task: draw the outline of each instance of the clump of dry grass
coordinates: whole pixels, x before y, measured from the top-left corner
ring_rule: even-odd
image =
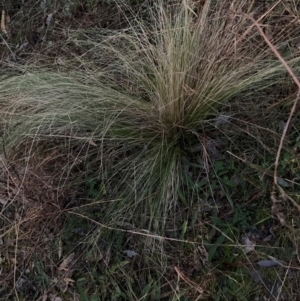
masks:
[[[66,148],[67,153],[72,149],[85,149],[85,160],[93,159],[93,173],[108,185],[111,197],[120,196],[128,198],[125,206],[121,203],[120,208],[115,208],[109,213],[121,217],[123,208],[129,208],[131,219],[139,207],[145,214],[162,218],[160,224],[177,206],[178,190],[182,189],[185,170],[182,160],[183,154],[188,154],[193,143],[201,143],[205,149],[205,143],[199,139],[209,116],[215,115],[219,106],[237,97],[253,99],[254,95],[276,82],[276,77],[283,71],[280,65],[270,57],[254,30],[247,31],[250,22],[241,12],[247,13],[247,3],[242,2],[228,6],[226,2],[213,10],[209,0],[197,16],[189,1],[183,1],[176,14],[170,14],[161,3],[156,11],[150,12],[157,18],[150,28],[138,21],[126,31],[119,33],[110,33],[100,42],[95,43],[91,50],[95,53],[105,53],[110,59],[102,69],[85,69],[86,73],[70,75],[39,71],[8,79],[2,84],[2,114],[7,121],[7,148],[11,150],[21,145],[25,156],[31,156],[41,149],[43,142],[55,141],[58,148]],[[65,170],[70,169],[79,162],[72,162]],[[192,192],[192,186],[184,189]],[[86,43],[93,43],[90,38]]]
[[[249,102],[263,110],[264,106],[259,102],[279,81],[283,81],[284,69],[271,53],[247,17],[251,10],[246,1],[235,2],[225,1],[216,5],[207,0],[198,12],[191,1],[184,1],[171,10],[160,2],[156,9],[150,11],[152,22],[150,26],[137,19],[132,21],[128,29],[117,32],[107,30],[99,31],[95,37],[93,32],[76,32],[69,42],[86,49],[86,53],[73,59],[70,63],[79,66],[76,70],[65,72],[35,70],[25,71],[23,75],[4,79],[0,85],[0,113],[2,118],[0,125],[4,132],[2,144],[5,148],[7,157],[16,164],[28,166],[36,165],[45,169],[53,159],[63,157],[64,166],[54,166],[52,172],[58,180],[58,189],[73,187],[75,197],[82,196],[84,205],[94,202],[102,237],[106,229],[113,230],[130,224],[134,231],[152,231],[157,235],[165,235],[167,229],[176,229],[177,221],[186,226],[192,215],[197,219],[203,205],[197,189],[198,182],[209,175],[209,170],[214,168],[209,144],[220,131],[215,122],[220,110],[230,115],[232,104],[242,104],[241,115],[237,114],[235,130],[245,124],[245,132],[269,151],[266,141],[254,134],[273,131],[254,126],[254,119],[247,122],[241,119]],[[155,251],[164,257],[163,236],[153,236],[160,241],[152,244]],[[233,148],[242,141],[235,141],[229,130],[224,134],[230,139],[225,144]],[[286,58],[291,66],[297,65],[299,58]],[[199,173],[196,177],[190,176],[190,171],[196,165]],[[161,262],[160,270],[166,269],[166,262]],[[88,181],[95,183],[88,188]],[[251,127],[257,131],[251,134]],[[96,200],[89,200],[96,194]],[[84,212],[76,215],[84,217]]]

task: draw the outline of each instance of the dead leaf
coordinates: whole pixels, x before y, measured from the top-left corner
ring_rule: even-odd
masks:
[[[7,35],[7,31],[5,25],[5,12],[6,11],[2,10],[1,21],[1,26],[0,28],[2,32],[6,35]]]
[[[282,210],[280,206],[276,203],[272,205],[271,210],[272,214],[277,217],[282,226],[285,226],[286,224],[285,216],[283,212],[280,210]]]
[[[127,250],[123,251],[124,255],[125,253],[128,258],[132,258],[138,255],[138,253],[132,250]]]
[[[19,47],[18,49],[18,53],[22,51],[22,49],[27,47],[28,45],[29,47],[29,42],[28,41],[24,41]]]
[[[27,286],[25,285],[28,285],[28,281],[24,278],[20,277],[16,282],[15,286],[17,290],[21,290],[19,291],[25,290],[23,289]]]
[[[225,115],[221,114],[216,118],[214,125],[214,126],[218,128],[218,127],[228,125],[229,123],[230,116],[229,115]]]
[[[274,267],[280,265],[281,265],[280,261],[274,260],[261,260],[256,263],[261,267]]]
[[[271,234],[269,235],[262,240],[262,241],[266,242],[270,242],[274,236],[272,235],[274,234]]]
[[[106,266],[108,266],[110,262],[111,258],[111,248],[109,247],[105,253],[105,257],[104,255],[103,260]]]
[[[97,144],[91,139],[89,139],[88,142],[89,144],[95,147],[97,147]]]
[[[58,258],[60,259],[62,255],[62,241],[63,240],[59,239],[58,246]]]
[[[292,184],[287,182],[287,181],[282,178],[278,177],[277,178],[277,184],[283,187],[292,187]]]
[[[68,284],[71,283],[75,282],[73,279],[65,277],[64,279],[63,277],[64,282]]]
[[[75,256],[75,253],[72,253],[70,254],[63,260],[58,269],[59,271],[63,270],[67,270],[68,265],[71,263]]]
[[[256,245],[256,242],[255,241],[251,241],[249,237],[247,235],[243,235],[242,238],[242,246],[243,244],[242,248],[245,254],[246,254],[254,250]]]
[[[10,258],[11,263],[13,263],[16,267],[17,263],[18,263],[16,258]]]
[[[0,198],[0,204],[4,206],[8,203],[8,201]]]
[[[53,13],[49,13],[51,14],[48,14],[45,22],[47,26],[49,26],[53,16]]]
[[[47,0],[41,0],[40,4],[40,8],[43,10],[47,9],[46,8]]]
[[[63,282],[59,282],[61,283],[58,285],[60,289],[63,293],[66,293],[68,289],[68,287],[71,283],[71,286],[73,282],[76,282],[73,279],[66,277],[64,279],[63,277]]]
[[[197,249],[198,249],[200,256],[199,256],[203,264],[206,264],[208,261],[208,255],[207,251],[204,246],[205,245],[200,246],[200,244]]]

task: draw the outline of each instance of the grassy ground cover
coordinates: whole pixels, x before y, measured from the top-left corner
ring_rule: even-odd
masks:
[[[298,1],[168,1],[82,1],[48,1],[2,4],[1,42],[0,123],[1,168],[0,181],[1,230],[0,237],[0,299],[6,300],[297,300],[299,277],[299,230],[300,124],[297,87],[299,83],[292,75],[299,73],[298,24]]]

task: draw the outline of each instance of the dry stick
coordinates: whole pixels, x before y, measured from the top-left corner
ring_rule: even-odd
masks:
[[[193,245],[197,245],[199,243],[195,241],[185,240],[179,239],[166,237],[154,234],[151,234],[148,230],[140,229],[133,228],[133,230],[127,230],[110,226],[108,226],[88,217],[82,214],[75,212],[71,210],[67,210],[68,213],[81,217],[97,225],[106,229],[129,233],[147,237],[153,238],[160,242],[167,241],[173,241],[191,244]]]
[[[279,161],[285,138],[293,116],[296,110],[300,96],[300,83],[296,75],[288,65],[274,46],[267,37],[263,31],[260,25],[253,17],[249,15],[244,15],[250,19],[257,28],[263,38],[273,52],[283,65],[295,83],[298,87],[298,92],[296,97],[294,101],[293,107],[292,107],[287,121],[283,132],[281,137],[279,146],[277,151],[274,170],[273,183],[273,190],[272,195],[274,196],[275,192],[274,191],[275,186],[278,188],[282,196],[290,200],[293,204],[298,210],[300,213],[300,205],[287,195],[282,188],[278,185],[277,180],[277,174]]]
[[[174,268],[179,278],[180,278],[191,287],[197,290],[197,291],[200,295],[197,299],[197,300],[201,297],[203,296],[204,290],[202,287],[193,281],[191,280],[186,276],[175,266]]]
[[[269,12],[271,12],[281,1],[282,0],[278,0],[275,4],[268,9],[265,13],[260,16],[256,22],[258,23],[261,20],[269,14]],[[237,43],[244,39],[252,29],[255,25],[254,23],[253,25],[249,26],[249,27],[243,34],[239,39],[237,42]]]
[[[273,52],[281,62],[292,78],[300,90],[300,83],[297,77],[277,50],[267,37],[261,28],[261,27],[253,17],[249,15],[246,15],[246,17],[250,19],[252,21],[259,31],[261,35],[264,39]],[[294,111],[291,112],[294,113]]]

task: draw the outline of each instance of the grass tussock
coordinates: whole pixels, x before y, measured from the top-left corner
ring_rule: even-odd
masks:
[[[138,19],[128,20],[128,28],[118,31],[105,30],[76,32],[69,39],[68,44],[79,46],[84,53],[66,61],[65,72],[28,69],[22,75],[3,79],[0,84],[0,129],[3,133],[1,146],[7,159],[30,170],[34,165],[42,169],[46,167],[54,179],[55,185],[63,190],[73,189],[71,206],[64,198],[59,205],[59,213],[70,213],[76,226],[78,216],[95,219],[101,230],[85,242],[84,251],[95,245],[110,257],[111,250],[106,246],[99,247],[98,240],[111,237],[115,247],[126,239],[142,250],[143,246],[148,250],[143,263],[146,272],[140,271],[141,278],[146,279],[150,274],[161,273],[156,279],[159,288],[166,272],[171,275],[167,265],[177,263],[166,255],[168,247],[174,253],[181,254],[172,243],[163,247],[164,235],[180,241],[186,238],[187,225],[195,226],[205,207],[217,206],[213,190],[222,190],[219,194],[229,202],[226,206],[234,207],[232,196],[237,191],[222,189],[222,185],[232,185],[237,168],[232,165],[228,177],[220,181],[224,167],[220,161],[224,160],[226,151],[244,153],[246,141],[254,144],[259,148],[253,156],[261,160],[261,150],[269,154],[275,153],[271,146],[281,137],[276,131],[276,125],[267,126],[272,116],[267,110],[262,112],[263,123],[256,126],[254,114],[248,121],[244,117],[255,107],[262,109],[277,105],[271,101],[260,101],[266,96],[271,94],[274,87],[287,82],[284,69],[272,54],[247,17],[252,8],[247,1],[221,1],[217,4],[207,0],[199,9],[192,1],[185,0],[175,7],[165,7],[162,1],[149,12],[150,24]],[[144,295],[136,295],[129,282],[123,285],[134,299],[161,294],[145,291]],[[186,290],[192,288],[200,295],[199,289],[180,272],[180,267],[175,271],[187,285]],[[131,269],[125,264],[115,268],[135,279]],[[288,52],[285,58],[291,66],[297,69],[298,58],[293,58]],[[196,243],[208,229],[195,230],[192,240]],[[211,282],[201,278],[202,287],[208,291],[214,280],[212,275]],[[170,282],[171,294],[180,298],[175,282]],[[191,244],[189,252],[196,254],[199,250]],[[129,240],[124,228],[133,232]],[[116,235],[112,234],[118,228],[124,229]],[[255,166],[256,160],[251,158],[251,167]],[[257,179],[248,181],[255,187]],[[136,232],[142,232],[141,237],[135,238]],[[224,232],[227,238],[233,232]],[[214,228],[224,224],[214,223]],[[197,272],[207,267],[205,263]],[[269,142],[264,139],[273,135]],[[273,14],[270,9],[265,16]],[[69,66],[78,66],[70,71]],[[55,160],[64,163],[55,165]],[[279,35],[275,41],[281,43]],[[61,191],[57,187],[58,199]],[[235,233],[233,243],[238,240]]]
[[[100,152],[93,163],[102,181],[112,183],[109,194],[113,196],[122,195],[127,199],[116,212],[121,211],[128,206],[131,218],[142,211],[143,221],[145,216],[155,216],[161,227],[169,213],[177,207],[178,191],[184,187],[183,179],[186,170],[182,159],[189,152],[194,143],[202,144],[202,154],[205,154],[206,144],[200,138],[208,118],[216,115],[220,106],[230,100],[238,98],[253,98],[256,93],[272,85],[282,70],[281,66],[269,56],[268,50],[260,43],[256,30],[245,33],[250,24],[245,14],[247,6],[245,2],[231,5],[223,4],[213,11],[209,0],[196,15],[193,9],[192,4],[184,0],[172,18],[162,4],[152,13],[156,19],[150,28],[138,21],[123,33],[112,34],[94,46],[91,51],[98,52],[103,51],[110,59],[107,65],[92,72],[82,73],[80,79],[78,73],[71,76],[54,73],[33,72],[4,81],[2,88],[7,119],[9,123],[6,145],[12,149],[25,142],[26,156],[32,156],[43,140],[48,142],[55,139],[58,147],[63,147],[67,142],[70,148],[86,146],[86,161],[95,151]],[[185,187],[186,192],[193,191],[193,187]],[[251,44],[256,43],[260,47],[246,47]],[[98,80],[89,81],[91,77]]]

